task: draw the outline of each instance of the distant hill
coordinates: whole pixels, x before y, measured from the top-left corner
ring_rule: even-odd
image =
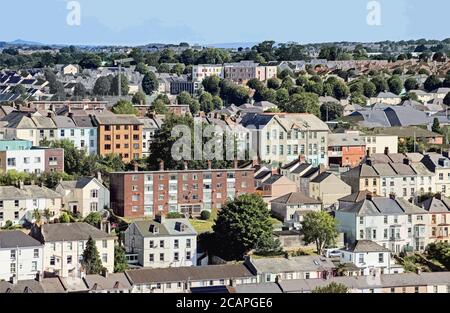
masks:
[[[7,44],[12,45],[20,45],[37,46],[41,46],[45,44],[43,44],[38,42],[28,41],[20,39],[17,39],[11,42],[7,42]]]
[[[208,47],[225,49],[238,49],[239,47],[246,48],[250,48],[258,44],[257,42],[242,42],[240,43],[226,43],[210,44],[205,46]]]

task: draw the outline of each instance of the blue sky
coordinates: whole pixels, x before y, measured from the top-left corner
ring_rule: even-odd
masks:
[[[24,40],[58,44],[115,44],[138,45],[152,42],[173,43],[184,41],[203,44],[246,42],[258,42],[269,38],[280,42],[293,41],[304,43],[334,41],[370,41],[426,38],[441,39],[450,37],[450,23],[447,16],[450,11],[450,0],[379,0],[381,7],[381,26],[369,26],[366,21],[368,0],[178,0],[79,0],[81,7],[81,26],[70,26],[65,22],[69,11],[66,7],[68,0],[16,0],[2,2],[1,7],[2,25],[9,25],[0,29],[0,41],[11,41],[19,38]]]

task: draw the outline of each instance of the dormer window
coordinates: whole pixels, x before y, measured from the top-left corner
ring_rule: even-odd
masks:
[[[158,234],[159,233],[159,229],[158,227],[154,225],[150,225],[149,231],[154,234]]]

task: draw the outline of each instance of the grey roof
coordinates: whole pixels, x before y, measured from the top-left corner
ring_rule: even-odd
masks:
[[[142,269],[125,271],[132,284],[139,284],[162,283],[171,282],[209,280],[233,278],[249,278],[254,276],[248,268],[243,264],[227,264],[223,265],[212,265],[208,266],[186,267],[159,268],[155,269]]]
[[[124,273],[110,273],[105,277],[101,275],[87,275],[84,280],[88,288],[93,291],[98,290],[116,290],[131,289],[132,286],[127,277]]]
[[[30,236],[29,236],[21,231],[0,231],[0,249],[5,249],[14,248],[21,247],[19,248],[34,247],[38,247],[43,245],[40,242]]]
[[[53,116],[52,119],[56,126],[56,127],[61,128],[75,128],[77,127],[72,119],[68,117],[64,116]]]
[[[263,273],[271,273],[292,272],[319,271],[330,270],[336,267],[330,259],[318,256],[297,256],[299,257],[283,258],[273,258],[253,259],[249,260],[256,270],[258,274]]]
[[[273,175],[269,178],[263,182],[266,185],[271,185],[275,183],[279,180],[285,176],[277,174],[275,175]]]
[[[328,139],[328,146],[365,146],[366,144],[364,139],[365,138],[358,135],[346,134],[334,133],[336,134],[329,134]]]
[[[52,119],[46,116],[34,116],[31,118],[35,124],[37,128],[53,129],[57,128],[55,124]]]
[[[321,173],[316,177],[312,180],[310,181],[313,183],[321,183],[327,179],[332,175],[334,174],[327,172],[323,172]]]
[[[96,115],[95,118],[99,125],[142,125],[143,123],[134,115],[125,115],[118,114],[114,115]]]
[[[0,199],[5,200],[11,200],[32,199],[54,199],[61,198],[61,195],[54,191],[48,188],[34,185],[25,185],[22,189],[12,186],[0,186]]]
[[[249,284],[237,285],[235,288],[236,293],[240,293],[259,294],[267,294],[282,293],[282,291],[278,285],[277,283],[261,283],[257,284]]]
[[[424,272],[420,274],[412,273],[388,274],[380,275],[380,279],[373,279],[369,280],[364,276],[353,276],[331,277],[327,279],[313,279],[291,280],[283,280],[278,283],[283,292],[308,292],[313,290],[317,287],[323,287],[328,285],[333,282],[346,285],[349,289],[365,289],[382,288],[397,287],[420,286],[424,286],[440,284],[448,285],[450,282],[450,272]]]
[[[399,98],[401,97],[391,92],[380,92],[377,96],[377,98]]]
[[[94,128],[95,126],[90,116],[73,116],[72,119],[76,126],[76,127],[83,128]]]
[[[22,281],[19,281],[15,284],[5,281],[0,281],[0,293],[44,293],[44,290],[40,282],[36,280],[26,280]]]
[[[93,226],[89,224],[83,222],[81,223],[53,224],[46,224],[42,225],[41,233],[43,237],[44,242],[70,241],[87,240],[91,237],[95,240],[108,239],[114,239],[117,237],[100,230]]]
[[[151,220],[137,221],[133,223],[138,229],[142,236],[147,237],[154,237],[171,235],[176,236],[188,236],[197,235],[197,233],[190,223],[188,219],[166,219],[161,223],[155,220]],[[152,227],[158,227],[158,233],[154,233],[149,229]],[[185,226],[184,231],[178,226],[183,225]]]
[[[356,253],[361,252],[390,252],[390,250],[370,240],[358,240],[352,245],[347,249],[342,249],[342,250]]]
[[[296,205],[301,204],[321,204],[321,202],[313,198],[307,196],[302,193],[298,192],[293,192],[280,197],[275,199],[270,202],[273,203],[294,204]]]
[[[63,188],[68,190],[73,189],[81,189],[83,188],[93,180],[95,180],[95,178],[93,177],[80,177],[78,180],[74,181],[63,181],[59,183]]]
[[[450,199],[446,198],[440,199],[434,197],[429,199],[428,199],[421,203],[421,207],[425,209],[427,211],[431,213],[450,213],[450,207],[447,205],[450,205]]]
[[[359,202],[365,199],[367,199],[367,196],[370,195],[373,197],[378,197],[378,195],[374,195],[372,192],[365,190],[361,191],[359,191],[352,194],[339,199],[339,201],[346,202],[355,202],[353,203]]]
[[[380,197],[376,197],[371,199],[373,200],[365,199],[356,203],[350,207],[344,208],[339,211],[344,212],[355,213],[359,216],[391,215],[412,214],[418,214],[425,213],[425,211],[404,199],[400,198],[393,199],[389,198]]]
[[[44,293],[65,293],[66,289],[63,283],[60,278],[61,277],[53,277],[51,278],[46,278],[42,280],[41,285],[44,291]]]

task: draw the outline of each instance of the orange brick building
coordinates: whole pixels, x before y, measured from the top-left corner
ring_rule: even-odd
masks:
[[[357,135],[349,134],[330,134],[328,138],[328,152],[329,164],[334,164],[338,165],[342,167],[354,167],[358,166],[365,157],[366,149],[366,144],[364,138]]]
[[[98,129],[98,153],[103,156],[111,154],[118,154],[126,164],[135,159],[142,158],[142,146],[143,124],[135,115],[96,115],[95,119]]]

